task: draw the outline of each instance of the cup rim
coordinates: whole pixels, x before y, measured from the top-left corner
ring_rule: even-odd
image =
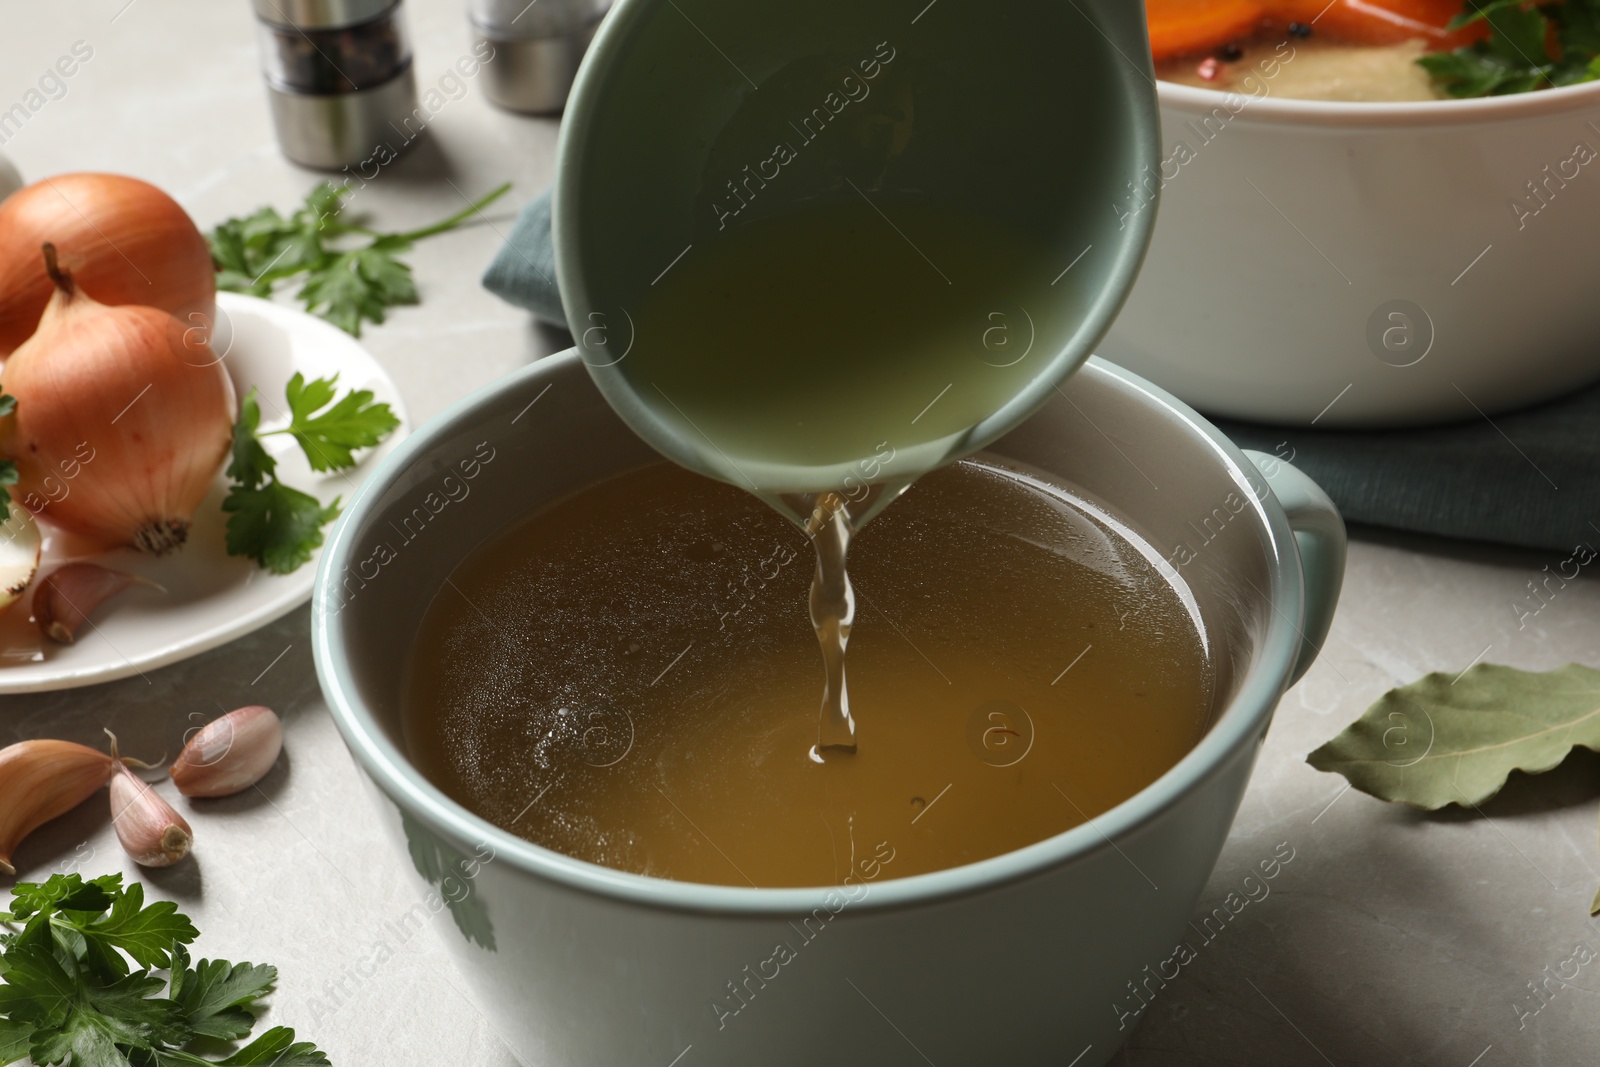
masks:
[[[562,888],[657,910],[762,917],[793,915],[815,910],[849,886],[759,888],[684,882],[620,871],[583,861],[529,842],[477,816],[429,782],[400,751],[361,702],[347,666],[343,628],[347,613],[325,610],[337,600],[340,576],[358,552],[356,532],[393,486],[438,443],[485,421],[484,415],[509,393],[527,392],[566,373],[587,376],[576,348],[537,361],[474,392],[422,426],[388,455],[352,497],[319,561],[312,608],[312,641],[317,677],[336,726],[360,768],[398,808],[450,839],[489,844],[498,863]],[[1171,768],[1127,800],[1076,827],[1023,848],[970,864],[866,885],[869,890],[849,905],[855,909],[884,910],[918,906],[975,894],[1046,873],[1090,856],[1148,823],[1192,793],[1262,732],[1289,682],[1299,652],[1305,599],[1303,575],[1288,518],[1269,490],[1260,498],[1244,472],[1256,470],[1242,451],[1188,406],[1147,381],[1096,356],[1075,373],[1105,378],[1114,386],[1138,392],[1155,417],[1176,418],[1197,433],[1245,494],[1255,521],[1266,529],[1273,613],[1239,688],[1202,739]]]
[[[1160,106],[1187,114],[1208,114],[1231,99],[1245,98],[1247,105],[1232,115],[1230,121],[1348,129],[1393,128],[1421,129],[1439,127],[1484,125],[1579,112],[1600,104],[1600,80],[1524,93],[1479,98],[1400,102],[1323,101],[1270,96],[1255,98],[1247,94],[1185,85],[1157,79],[1157,95]]]

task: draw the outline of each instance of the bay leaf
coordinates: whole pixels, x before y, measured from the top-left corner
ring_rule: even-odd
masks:
[[[1535,774],[1555,768],[1576,745],[1600,752],[1600,670],[1573,664],[1549,672],[1528,672],[1504,666],[1481,663],[1458,676],[1438,671],[1406,686],[1390,690],[1340,734],[1310,754],[1306,761],[1319,770],[1341,773],[1355,788],[1379,798],[1434,811],[1451,803],[1474,807],[1498,793],[1513,769]]]

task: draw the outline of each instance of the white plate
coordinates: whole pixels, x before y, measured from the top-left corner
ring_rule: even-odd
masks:
[[[79,631],[76,643],[62,646],[44,638],[30,619],[32,589],[0,619],[0,694],[66,689],[144,673],[218,646],[269,623],[310,599],[317,557],[287,576],[263,571],[254,561],[225,554],[225,517],[220,508],[229,482],[220,474],[194,520],[186,545],[173,555],[158,559],[127,548],[91,555],[76,551],[71,538],[40,523],[46,539],[38,577],[73,559],[90,558],[112,568],[145,576],[165,588],[165,593],[137,585],[104,604]],[[354,469],[325,476],[312,473],[295,441],[286,434],[262,441],[277,461],[280,480],[327,503],[337,496],[346,501],[383,456],[410,431],[397,388],[358,341],[323,320],[271,302],[233,293],[219,293],[218,349],[226,348],[225,364],[241,399],[253,385],[261,398],[262,432],[288,425],[283,387],[297,370],[308,380],[338,374],[338,396],[351,389],[369,389],[391,407],[402,423],[381,445],[364,453]]]

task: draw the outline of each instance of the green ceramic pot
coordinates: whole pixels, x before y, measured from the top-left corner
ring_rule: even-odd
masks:
[[[1344,528],[1328,499],[1295,469],[1264,455],[1247,456],[1180,401],[1116,366],[1091,359],[1034,416],[989,449],[1072,483],[1157,548],[1192,591],[1217,671],[1213,725],[1192,751],[1149,787],[1088,823],[1024,849],[960,868],[843,888],[760,889],[690,884],[621,873],[549,851],[488,824],[436,789],[409,760],[399,712],[405,667],[426,606],[475,546],[550,502],[657,457],[603,399],[574,350],[503,378],[437,417],[396,448],[350,502],[321,559],[313,608],[316,669],[337,725],[369,783],[420,915],[450,910],[456,925],[443,927],[459,968],[495,1028],[529,1067],[751,1067],[861,1067],[929,1062],[945,1067],[1092,1067],[1108,1062],[1139,1019],[1131,982],[1157,995],[1175,953],[1224,842],[1277,701],[1314,657],[1335,608],[1344,562]]]
[[[630,427],[678,464],[760,493],[839,488],[861,456],[800,458],[805,433],[789,435],[793,457],[777,446],[747,452],[659,393],[647,368],[674,339],[641,327],[641,307],[667,272],[689,270],[735,230],[799,209],[866,201],[883,217],[881,231],[870,236],[898,246],[905,240],[930,266],[928,277],[935,291],[1004,274],[1002,263],[945,264],[945,270],[921,249],[935,235],[910,227],[897,205],[980,218],[1038,248],[1043,269],[1027,273],[1040,302],[1013,327],[1036,331],[1026,365],[978,372],[985,387],[957,390],[950,404],[968,404],[937,435],[895,442],[896,469],[873,477],[889,482],[976,451],[1025,419],[1086,359],[1128,295],[1147,245],[1156,211],[1129,212],[1130,189],[1160,160],[1155,92],[1141,5],[1126,0],[1016,0],[1003,5],[911,0],[877,5],[856,0],[622,0],[602,27],[579,76],[565,116],[552,207],[557,274],[571,330],[597,387]],[[972,361],[986,357],[980,341],[990,323],[974,312]],[[939,386],[899,399],[915,413]],[[760,336],[750,337],[749,361],[763,359]],[[840,244],[843,260],[869,238]],[[785,331],[787,322],[761,323],[759,330]],[[757,408],[765,398],[745,394],[738,401]],[[908,255],[908,271],[922,272],[925,263]],[[763,411],[749,417],[761,434]]]

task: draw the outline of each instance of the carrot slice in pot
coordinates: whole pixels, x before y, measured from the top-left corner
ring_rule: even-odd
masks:
[[[1364,44],[1390,44],[1412,39],[1424,39],[1430,49],[1456,48],[1487,36],[1487,28],[1480,23],[1456,31],[1448,30],[1448,23],[1464,9],[1462,0],[1304,0],[1272,0],[1269,13],[1275,23],[1299,22],[1313,27],[1316,33],[1336,41]]]
[[[1266,8],[1257,0],[1145,0],[1153,58],[1157,61],[1208,50],[1251,35],[1260,27],[1267,15]]]
[[[1413,39],[1425,40],[1430,49],[1454,48],[1487,37],[1487,29],[1481,22],[1460,30],[1448,30],[1448,23],[1464,9],[1462,0],[1206,0],[1145,0],[1153,58],[1158,62],[1180,56],[1206,52],[1265,30],[1284,32],[1290,22],[1311,25],[1316,33],[1334,41],[1364,44],[1388,44]]]

